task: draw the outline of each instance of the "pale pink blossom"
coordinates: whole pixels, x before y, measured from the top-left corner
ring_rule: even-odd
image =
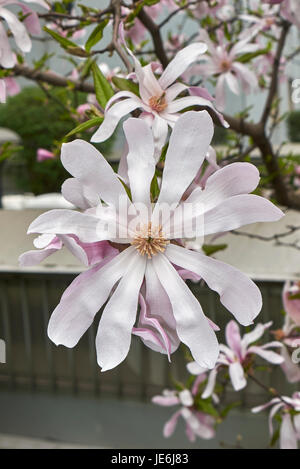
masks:
[[[5,77],[7,78],[0,79],[0,103],[5,103],[6,101],[6,96],[13,96],[19,93],[20,91],[20,87],[16,80],[12,77]]]
[[[283,302],[284,308],[286,312],[291,318],[297,326],[300,326],[300,282],[289,282],[289,281],[285,283],[283,294]]]
[[[300,28],[300,4],[299,0],[284,0],[281,4],[281,8],[280,12],[282,16],[293,24]]]
[[[172,128],[180,116],[180,112],[186,108],[192,106],[206,106],[214,110],[214,107],[211,101],[201,96],[187,96],[176,99],[180,93],[186,91],[190,88],[182,83],[174,83],[178,77],[182,75],[190,64],[198,60],[199,56],[205,52],[207,48],[204,43],[194,43],[179,51],[162,74],[158,80],[154,74],[152,63],[142,67],[140,63],[128,48],[135,64],[135,72],[139,86],[140,97],[129,91],[121,91],[115,94],[108,102],[105,111],[105,117],[103,122],[92,137],[91,142],[101,142],[106,140],[111,136],[122,117],[139,108],[143,110],[142,118],[148,117],[152,122],[152,130],[155,142],[157,159],[160,155],[160,151],[166,140],[168,132],[168,125]],[[222,116],[218,113],[219,118],[222,120]]]
[[[274,433],[273,424],[272,420],[279,411],[281,416],[280,433],[280,449],[297,449],[298,445],[297,441],[300,440],[300,392],[295,392],[292,397],[285,396],[273,398],[270,402],[252,409],[252,413],[257,413],[269,407],[272,407],[269,416],[269,428],[270,436],[272,437]]]
[[[241,337],[238,325],[233,319],[227,324],[226,331],[226,339],[227,345],[220,344],[220,354],[218,358],[216,367],[209,373],[207,385],[202,394],[202,398],[206,398],[212,395],[215,387],[218,372],[224,367],[228,368],[231,384],[236,392],[246,387],[247,383],[244,367],[249,364],[249,360],[253,355],[257,355],[272,364],[281,364],[284,360],[282,356],[270,349],[275,348],[282,348],[282,344],[277,341],[270,342],[263,345],[252,345],[262,337],[266,329],[270,327],[272,322],[265,324],[259,324],[250,332]],[[191,362],[187,366],[190,373],[198,375],[203,373],[203,369],[195,362]]]
[[[222,110],[225,105],[225,85],[227,85],[231,92],[240,96],[241,88],[245,92],[255,89],[258,85],[255,73],[247,66],[237,60],[242,55],[249,52],[255,52],[260,47],[256,44],[249,43],[251,38],[245,38],[238,41],[232,46],[226,39],[222,32],[218,29],[218,43],[214,44],[205,30],[203,28],[199,34],[199,39],[205,42],[208,47],[208,55],[203,56],[202,60],[206,63],[198,65],[198,74],[202,75],[206,78],[215,76],[217,80],[216,85],[216,105]]]
[[[166,307],[156,319],[167,329],[173,330],[175,325],[178,338],[189,347],[196,362],[208,368],[214,367],[219,352],[217,340],[211,324],[204,314],[199,303],[192,294],[174,266],[194,273],[202,278],[210,288],[218,292],[222,303],[243,325],[250,325],[261,309],[261,295],[258,288],[250,279],[233,267],[199,253],[194,252],[172,243],[173,238],[177,240],[190,235],[184,227],[196,225],[206,235],[235,229],[243,225],[259,221],[275,221],[282,217],[283,213],[269,201],[256,195],[248,195],[259,183],[259,174],[255,166],[247,163],[234,163],[215,172],[206,182],[205,189],[196,188],[186,200],[182,202],[182,196],[194,179],[208,151],[213,133],[212,119],[206,111],[196,112],[190,111],[183,114],[175,124],[167,150],[160,192],[156,204],[152,207],[150,197],[150,186],[155,171],[154,142],[151,130],[144,120],[131,118],[123,124],[129,150],[127,157],[129,185],[131,196],[130,200],[124,186],[102,155],[89,143],[78,139],[62,146],[62,163],[73,177],[65,182],[62,188],[63,196],[75,205],[88,209],[84,213],[68,210],[53,210],[38,217],[30,226],[28,232],[62,235],[67,234],[77,236],[81,242],[90,243],[107,240],[120,247],[120,253],[104,265],[100,263],[82,274],[69,286],[51,317],[48,330],[50,338],[57,344],[73,347],[89,327],[100,308],[109,299],[102,314],[96,340],[98,362],[103,371],[113,368],[125,359],[130,347],[132,330],[136,323],[137,307],[143,283],[146,290],[146,300],[150,308],[147,315],[151,317],[151,298],[160,296],[163,290],[167,297]],[[194,209],[178,221],[178,214],[182,214],[186,203]],[[119,216],[120,201],[125,202],[126,216]],[[166,217],[161,208],[165,206],[170,208]],[[199,217],[205,223],[198,226]],[[151,285],[157,285],[153,293]],[[136,223],[133,229],[132,218]]]
[[[54,159],[55,157],[54,153],[48,150],[43,148],[39,148],[37,151],[37,160],[38,162],[42,162],[42,161],[50,159]]]
[[[279,6],[275,5],[274,6],[264,5],[261,4],[261,1],[257,0],[252,0],[250,3],[250,8],[252,12],[257,14],[243,14],[239,15],[239,18],[252,25],[245,30],[241,37],[253,37],[262,31],[269,31],[277,37],[279,30],[277,24],[278,20]]]
[[[164,390],[162,395],[154,396],[151,401],[155,404],[166,407],[173,406],[181,406],[166,423],[163,429],[163,435],[167,438],[171,436],[174,432],[179,418],[182,417],[185,423],[186,435],[191,442],[195,441],[197,437],[204,439],[211,439],[215,437],[215,433],[214,426],[215,422],[214,418],[209,415],[202,412],[198,411],[194,405],[194,396],[187,388],[179,392],[166,390]]]
[[[26,5],[20,1],[14,0],[0,0],[0,16],[6,23],[14,38],[16,45],[22,52],[26,53],[31,50],[32,45],[29,33],[34,34],[39,34],[41,30],[39,20],[37,14]],[[1,21],[0,24],[0,65],[5,68],[12,68],[16,62],[16,58],[11,48],[4,25]],[[27,15],[23,23],[21,22],[16,15],[7,8],[12,5],[16,5],[21,8],[24,15]],[[49,10],[49,6],[43,1],[34,0],[30,2],[26,0],[26,3],[37,3]]]

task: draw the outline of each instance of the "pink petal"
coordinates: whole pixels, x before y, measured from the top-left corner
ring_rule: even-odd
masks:
[[[235,362],[229,365],[229,373],[232,385],[235,391],[238,391],[246,387],[247,383],[247,382],[244,375],[244,371],[242,366],[239,362]]]

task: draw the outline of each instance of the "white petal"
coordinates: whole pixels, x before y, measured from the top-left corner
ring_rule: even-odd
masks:
[[[246,387],[247,383],[247,382],[244,375],[244,371],[242,366],[239,362],[235,362],[229,365],[229,373],[232,385],[235,391],[238,391]]]
[[[189,347],[196,362],[201,366],[211,368],[215,365],[219,352],[217,339],[207,319],[204,315],[201,306],[180,277],[174,268],[163,255],[159,254],[152,258],[154,268],[163,287],[167,293],[171,302],[176,323],[177,331],[179,338]]]
[[[149,207],[150,205],[150,187],[155,171],[154,148],[154,144],[151,129],[145,121],[141,119],[130,118],[124,123],[123,127],[129,150],[127,155],[128,171],[128,175],[133,202],[142,203]]]
[[[199,57],[201,55],[205,53],[207,49],[206,43],[199,42],[191,44],[178,52],[172,61],[168,65],[159,79],[159,83],[164,90],[171,85],[180,75],[182,75],[189,65],[196,61]]]
[[[184,113],[177,121],[170,138],[169,145],[166,157],[161,189],[158,201],[157,209],[160,203],[177,204],[180,200],[183,194],[195,177],[204,159],[209,147],[213,134],[213,126],[212,119],[206,111],[197,112],[192,111]]]
[[[113,133],[122,117],[123,117],[139,107],[141,107],[142,103],[137,96],[136,98],[129,98],[114,104],[105,114],[104,120],[97,131],[93,135],[90,142],[102,142],[108,139]]]
[[[124,187],[109,164],[97,149],[92,145],[82,140],[78,139],[62,145],[61,159],[64,166],[70,174],[80,181],[82,185],[88,189],[90,193],[99,194],[99,198],[103,199],[107,204],[111,204],[117,207],[121,197],[127,197]]]
[[[48,334],[51,340],[57,345],[62,344],[68,347],[74,347],[82,336],[92,323],[96,314],[100,309],[107,299],[114,285],[122,276],[128,267],[128,262],[132,255],[133,250],[129,248],[111,260],[107,259],[89,270],[82,273],[74,280],[64,293],[59,304],[55,309],[50,319],[48,329]]]
[[[132,330],[136,318],[137,310],[138,297],[140,289],[144,276],[146,264],[146,256],[140,256],[136,251],[130,260],[126,271],[104,310],[100,321],[96,339],[97,358],[98,364],[102,367],[102,371],[106,371],[113,368],[123,361],[126,357],[130,347]]]
[[[219,293],[221,302],[236,318],[241,324],[246,325],[251,324],[260,311],[262,306],[261,294],[257,286],[246,276],[241,272],[231,266],[195,251],[191,251],[171,243],[166,249],[165,254],[171,262],[184,268],[196,273],[201,276],[211,289]]]

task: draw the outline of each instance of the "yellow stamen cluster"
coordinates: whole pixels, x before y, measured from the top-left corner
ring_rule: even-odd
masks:
[[[148,102],[151,109],[157,112],[162,112],[167,106],[168,105],[165,98],[165,93],[164,93],[160,96],[151,96]]]
[[[164,252],[166,248],[170,241],[165,238],[163,234],[161,225],[157,227],[153,227],[150,221],[148,225],[144,226],[141,230],[136,233],[136,236],[133,240],[131,244],[138,250],[141,255],[146,255],[149,259],[160,252]]]

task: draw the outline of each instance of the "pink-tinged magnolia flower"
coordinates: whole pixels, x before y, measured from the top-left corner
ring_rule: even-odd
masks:
[[[138,108],[143,110],[142,118],[149,118],[152,122],[152,130],[157,150],[157,157],[160,157],[160,151],[166,140],[168,132],[168,125],[172,128],[180,116],[180,112],[186,108],[195,105],[202,106],[206,106],[214,110],[211,101],[201,96],[188,96],[176,99],[181,92],[189,90],[188,86],[182,83],[174,83],[178,77],[182,75],[190,64],[194,62],[208,49],[204,43],[194,43],[179,51],[162,74],[158,80],[154,74],[152,64],[142,67],[140,63],[135,57],[129,49],[127,49],[134,61],[135,65],[135,73],[138,81],[140,97],[129,91],[121,91],[115,94],[108,102],[105,111],[105,117],[103,122],[92,137],[91,142],[101,142],[107,140],[113,133],[117,125],[121,118]],[[222,121],[222,116],[218,114],[219,117]]]
[[[164,426],[163,433],[164,437],[168,438],[173,434],[176,428],[179,417],[184,419],[186,427],[186,435],[191,442],[195,441],[197,437],[204,439],[211,439],[215,437],[215,433],[214,426],[215,422],[213,418],[209,415],[199,411],[194,406],[194,395],[188,390],[186,389],[180,392],[165,390],[162,395],[154,396],[151,401],[155,404],[166,407],[173,406],[180,406],[180,409],[174,413],[170,420],[168,420]]]
[[[190,10],[195,18],[200,19],[201,19],[209,15],[217,15],[220,9],[226,6],[226,1],[228,0],[215,0],[217,1],[213,2],[213,6],[209,6],[209,2],[203,1],[201,1],[190,7]]]
[[[298,326],[300,326],[300,282],[286,282],[284,286],[283,293],[283,302],[284,308],[286,312],[294,322]]]
[[[98,362],[103,371],[115,367],[126,358],[130,346],[132,330],[136,322],[137,306],[141,288],[144,282],[151,317],[151,298],[160,299],[161,291],[167,298],[166,307],[156,319],[169,329],[175,328],[179,339],[189,347],[194,358],[199,365],[211,368],[215,365],[219,350],[215,334],[200,305],[175,269],[179,267],[200,276],[211,288],[219,293],[222,304],[229,309],[242,324],[249,325],[261,310],[261,295],[258,288],[250,279],[233,267],[199,253],[193,252],[171,242],[201,231],[204,235],[235,229],[245,224],[261,221],[275,221],[282,217],[282,212],[269,201],[258,196],[248,194],[258,185],[259,172],[253,165],[246,163],[231,164],[213,174],[206,182],[205,190],[195,189],[186,200],[182,201],[183,195],[196,176],[209,148],[213,133],[212,119],[206,111],[198,112],[190,111],[182,115],[175,124],[168,146],[160,191],[156,204],[152,208],[150,196],[150,186],[155,172],[154,143],[151,128],[141,119],[129,119],[123,124],[129,150],[127,157],[130,199],[122,183],[102,155],[89,143],[78,139],[62,146],[62,164],[74,177],[65,182],[62,188],[63,196],[76,206],[92,207],[84,213],[68,210],[52,210],[38,217],[29,227],[28,233],[73,234],[83,242],[90,243],[107,240],[119,246],[120,254],[104,265],[100,264],[82,274],[69,286],[51,317],[48,330],[49,337],[56,343],[71,347],[75,346],[92,322],[96,314],[112,293],[104,309],[100,322],[96,340]],[[120,201],[128,209],[125,216],[119,210]],[[186,226],[194,228],[186,234]],[[185,212],[187,205],[193,209]],[[164,214],[165,206],[169,210]],[[133,228],[132,219],[136,222]]]
[[[231,44],[227,42],[223,33],[218,29],[218,44],[214,44],[205,30],[201,30],[198,37],[206,43],[208,47],[208,55],[201,57],[206,63],[198,65],[198,73],[207,78],[213,76],[217,76],[216,93],[216,105],[222,110],[225,105],[225,83],[234,94],[239,95],[241,91],[239,84],[240,81],[243,92],[248,92],[258,86],[256,75],[245,65],[238,61],[238,58],[245,53],[258,51],[259,46],[256,44],[249,44],[250,38],[245,38],[236,42],[231,48]]]
[[[0,103],[5,103],[6,101],[6,95],[13,96],[20,92],[20,87],[16,80],[14,78],[10,77],[5,77],[7,78],[0,79]]]
[[[276,37],[278,33],[278,28],[277,23],[278,19],[279,7],[277,6],[262,5],[260,0],[252,0],[250,3],[250,10],[255,13],[257,12],[257,14],[245,14],[239,15],[239,18],[253,25],[244,32],[241,37],[253,37],[262,31],[266,31],[270,30]]]
[[[299,0],[284,0],[281,5],[281,9],[280,12],[282,16],[293,24],[300,28],[300,4]]]
[[[280,449],[297,449],[298,447],[297,441],[300,440],[300,393],[297,392],[293,394],[292,398],[287,396],[282,396],[282,399],[276,397],[266,404],[253,408],[251,412],[257,413],[269,407],[272,407],[269,416],[269,430],[272,438],[274,432],[272,420],[279,411],[282,419],[280,427]]]
[[[207,385],[201,397],[206,398],[212,395],[216,382],[217,373],[223,367],[228,367],[229,374],[232,385],[236,392],[246,387],[247,383],[246,377],[243,368],[249,364],[249,359],[253,355],[258,355],[267,361],[273,364],[281,364],[284,360],[282,356],[275,352],[268,349],[273,348],[281,348],[282,344],[277,341],[267,343],[261,346],[257,345],[251,345],[262,337],[266,329],[270,327],[272,322],[265,324],[258,324],[251,332],[246,334],[241,338],[238,324],[233,320],[228,323],[226,330],[226,336],[227,346],[220,343],[220,354],[218,358],[216,367],[209,373]],[[187,366],[190,373],[198,375],[203,373],[203,368],[199,367],[197,363],[191,361]]]
[[[32,44],[28,32],[34,34],[39,34],[41,30],[37,14],[26,5],[20,1],[14,0],[0,0],[0,16],[7,24],[15,40],[17,46],[23,53],[30,52]],[[4,27],[2,22],[0,22],[0,65],[5,68],[10,68],[14,66],[16,62],[15,55],[12,50]],[[24,15],[28,15],[22,23],[15,14],[6,8],[12,5],[16,5],[20,7]],[[49,7],[46,2],[35,0],[31,0],[31,2],[24,0],[28,3],[36,3],[48,9]]]
[[[145,39],[146,33],[147,31],[145,27],[137,17],[136,17],[134,22],[132,26],[124,31],[125,36],[131,39],[134,44],[138,44]],[[177,9],[177,6],[173,0],[161,0],[155,4],[151,6],[144,6],[144,9],[149,16],[150,16],[152,20],[156,20],[156,19],[165,7],[170,11]],[[126,15],[130,14],[132,10],[130,8],[122,7],[122,15]]]
[[[43,148],[39,148],[37,151],[37,160],[38,162],[42,162],[42,161],[50,159],[54,159],[55,157],[54,153],[48,150]]]

